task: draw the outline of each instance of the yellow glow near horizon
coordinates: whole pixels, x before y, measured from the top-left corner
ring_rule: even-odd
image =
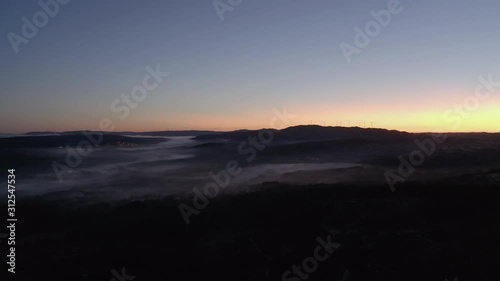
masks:
[[[371,127],[373,121],[373,127],[387,129],[412,132],[500,132],[500,104],[491,104],[487,105],[482,105],[476,110],[470,111],[464,110],[465,114],[461,114],[452,107],[433,108],[431,111],[409,111],[405,109],[399,110],[391,110],[379,111],[373,108],[367,108],[351,110],[345,109],[337,110],[335,116],[332,116],[331,112],[326,113],[320,112],[314,115],[307,115],[301,116],[295,120],[295,124],[312,124],[332,126]],[[446,117],[445,114],[448,110],[452,110]]]
[[[447,110],[454,110],[453,106],[441,106],[425,111],[418,111],[415,105],[405,106],[388,105],[383,108],[368,105],[338,108],[330,109],[327,105],[315,106],[314,114],[305,108],[311,108],[311,105],[300,107],[296,106],[288,108],[287,112],[296,116],[286,127],[292,126],[313,124],[322,126],[365,127],[370,127],[379,128],[411,132],[500,132],[500,102],[496,103],[483,104],[476,110],[465,113],[471,115],[467,118],[454,111],[445,120],[444,115]],[[175,115],[163,116],[156,115],[131,118],[123,121],[113,118],[114,131],[137,131],[135,132],[174,130],[203,130],[226,131],[244,129],[254,129],[270,128],[270,121],[274,116],[272,109],[260,112],[242,112],[233,117],[226,114]],[[29,129],[13,133],[23,133],[29,131],[45,131],[100,130],[99,125],[100,118],[95,116],[91,119],[82,119],[76,120],[70,125],[43,129],[35,123],[28,123],[38,129]],[[462,124],[457,126],[457,117]]]
[[[447,110],[453,110],[453,107],[437,110],[422,112],[378,112],[374,109],[370,112],[361,110],[343,110],[334,117],[330,114],[326,114],[319,112],[313,115],[304,112],[296,113],[290,109],[288,112],[297,116],[289,122],[288,126],[305,125],[313,124],[322,126],[371,127],[373,121],[373,127],[378,128],[411,132],[500,132],[500,106],[496,105],[482,106],[477,111],[465,112],[471,115],[467,118],[461,116],[458,112],[452,111],[446,120],[444,115]],[[135,127],[137,131],[171,130],[184,130],[188,129],[224,131],[228,130],[269,128],[269,121],[273,116],[271,112],[252,115],[244,116],[237,118],[206,116],[186,116],[168,120],[168,124],[161,120],[150,120],[150,126],[144,127]],[[461,122],[458,127],[457,117]]]

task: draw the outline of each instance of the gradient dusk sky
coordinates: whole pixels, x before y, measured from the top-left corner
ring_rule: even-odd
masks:
[[[41,9],[37,1],[4,0],[0,11],[2,40],[0,44],[2,69],[1,78],[2,91],[0,132],[7,133],[98,129],[101,118],[110,118],[118,130],[149,131],[153,130],[194,129],[225,130],[268,127],[274,109],[286,107],[288,112],[297,116],[291,125],[304,124],[370,126],[410,131],[479,131],[500,132],[500,88],[487,99],[456,129],[442,117],[444,113],[474,94],[481,75],[500,82],[500,0],[425,0],[401,1],[402,8],[360,54],[353,55],[351,64],[347,62],[339,46],[343,41],[354,45],[355,27],[363,28],[373,17],[369,11],[387,9],[388,0],[309,0],[245,0],[231,12],[226,12],[222,22],[211,1],[170,0],[166,1],[72,1],[59,7],[58,13],[26,44],[21,44],[16,55],[7,35],[11,31],[21,36],[22,16],[30,19]],[[110,108],[113,101],[142,83],[148,64],[171,74],[123,120]]]

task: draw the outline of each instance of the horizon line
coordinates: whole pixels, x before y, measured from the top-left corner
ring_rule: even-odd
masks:
[[[115,133],[138,133],[142,134],[146,133],[169,132],[185,132],[189,131],[200,132],[204,131],[209,132],[225,133],[229,132],[242,131],[257,131],[269,129],[281,131],[282,130],[295,127],[309,127],[334,128],[350,128],[367,129],[380,130],[395,131],[403,133],[416,134],[499,134],[500,131],[462,131],[454,132],[438,131],[434,132],[428,131],[410,131],[393,129],[374,127],[346,126],[327,126],[315,124],[300,124],[298,125],[291,126],[280,129],[270,128],[250,129],[246,128],[234,129],[230,130],[190,129],[168,129],[164,130],[142,131],[121,130],[111,131],[107,131],[88,129],[82,129],[59,131],[31,131],[20,133],[12,133],[0,132],[1,135],[25,135],[35,133],[58,134],[72,132],[79,132],[88,131],[92,132]]]

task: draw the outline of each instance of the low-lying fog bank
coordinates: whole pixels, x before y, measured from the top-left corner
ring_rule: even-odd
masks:
[[[49,199],[62,199],[67,198],[91,202],[99,201],[156,198],[169,195],[189,196],[193,188],[201,188],[214,180],[214,176],[224,172],[229,163],[234,163],[241,172],[231,177],[224,192],[238,192],[266,182],[275,182],[300,185],[345,183],[360,184],[386,184],[386,171],[397,171],[401,163],[400,157],[407,159],[412,152],[421,149],[416,143],[430,137],[425,134],[412,134],[376,129],[344,128],[327,128],[315,126],[301,126],[273,132],[274,136],[270,141],[260,139],[258,131],[242,131],[191,136],[163,136],[159,133],[148,135],[105,135],[99,145],[93,145],[87,154],[78,149],[79,142],[85,139],[85,134],[65,134],[45,136],[26,136],[0,139],[0,156],[7,161],[0,163],[1,169],[16,169],[17,196],[23,197],[36,196]],[[405,181],[433,181],[471,174],[487,173],[500,167],[500,137],[495,134],[451,134],[445,143],[435,144],[435,148]],[[498,180],[493,171],[491,179]]]

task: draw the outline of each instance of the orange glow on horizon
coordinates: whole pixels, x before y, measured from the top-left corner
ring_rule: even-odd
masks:
[[[467,112],[465,117],[454,111],[448,114],[446,120],[444,115],[447,110],[453,110],[453,106],[441,107],[436,106],[425,111],[416,111],[414,105],[402,106],[387,105],[382,108],[368,105],[351,108],[342,107],[336,108],[325,106],[317,106],[313,114],[304,107],[293,106],[288,107],[287,112],[296,116],[285,126],[279,128],[301,125],[310,125],[375,128],[412,132],[500,132],[500,102],[496,104],[481,105],[476,111]],[[220,114],[177,115],[165,116],[151,116],[147,118],[134,116],[122,121],[118,119],[111,119],[115,127],[113,131],[132,131],[137,132],[179,130],[195,130],[228,131],[244,129],[256,130],[264,128],[270,128],[270,121],[274,116],[272,109],[264,112],[239,113],[236,117]],[[29,128],[33,126],[38,129],[30,129],[21,131],[18,127],[10,133],[25,133],[29,131],[55,131],[100,130],[99,123],[102,118],[95,117],[90,119],[67,120],[72,126],[64,125],[45,128],[35,123],[27,123],[25,127]],[[460,118],[460,125],[456,120]]]

